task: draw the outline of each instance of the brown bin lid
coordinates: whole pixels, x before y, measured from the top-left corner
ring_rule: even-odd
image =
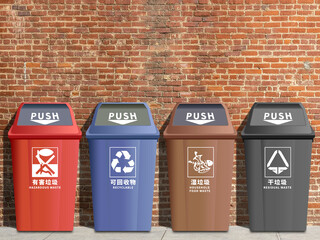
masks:
[[[174,109],[169,123],[164,132],[164,138],[171,139],[169,138],[180,139],[199,139],[201,138],[206,139],[210,138],[227,139],[232,139],[236,138],[237,134],[233,127],[227,110],[224,104],[184,104],[177,104]]]

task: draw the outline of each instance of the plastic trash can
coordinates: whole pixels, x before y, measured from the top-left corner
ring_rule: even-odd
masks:
[[[233,160],[234,152],[234,140],[237,135],[231,123],[226,107],[222,104],[177,104],[174,109],[169,123],[164,133],[164,137],[166,141],[168,163],[172,227],[173,231],[228,231],[229,225],[229,215],[231,188]]]
[[[94,227],[96,231],[151,231],[151,226],[154,183],[156,152],[157,143],[159,136],[159,132],[153,121],[150,110],[146,103],[99,103],[96,108],[92,123],[86,134],[89,144],[94,218]]]
[[[18,109],[14,123],[8,134],[11,142],[14,185],[16,220],[17,231],[73,231],[75,199],[79,143],[82,134],[76,123],[71,107],[68,103],[22,103]]]
[[[301,103],[255,103],[250,112],[248,118],[247,123],[242,132],[242,136],[244,140],[246,164],[249,207],[250,231],[305,231],[307,218],[308,198],[311,155],[312,143],[315,133],[310,125],[304,108]]]

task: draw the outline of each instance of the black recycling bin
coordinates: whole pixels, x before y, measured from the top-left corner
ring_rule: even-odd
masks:
[[[304,107],[301,103],[255,103],[252,108],[249,114],[247,123],[242,132],[242,137],[244,140],[246,164],[248,196],[250,227],[251,231],[306,231],[308,200],[310,169],[312,142],[315,135],[314,131],[309,123]]]

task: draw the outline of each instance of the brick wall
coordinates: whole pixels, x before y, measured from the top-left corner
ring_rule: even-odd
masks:
[[[17,108],[21,102],[30,101],[69,102],[73,108],[77,121],[84,134],[91,122],[93,110],[98,102],[135,101],[147,102],[151,108],[157,126],[163,132],[173,106],[178,102],[223,102],[228,106],[234,126],[240,132],[244,125],[248,111],[254,102],[265,101],[303,102],[315,131],[320,129],[320,0],[106,0],[0,0],[0,132],[3,136],[0,140],[0,224],[8,226],[15,225],[12,173],[10,147],[7,135]],[[79,225],[93,225],[88,145],[84,137],[80,145],[79,174],[77,189],[75,223]],[[236,142],[231,205],[231,224],[247,224],[248,220],[243,142],[238,138]],[[152,225],[170,225],[170,214],[166,157],[164,141],[161,137],[158,151]],[[319,133],[313,144],[308,217],[308,225],[320,225],[320,156]]]

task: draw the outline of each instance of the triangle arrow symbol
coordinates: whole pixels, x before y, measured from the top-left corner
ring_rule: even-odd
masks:
[[[125,125],[136,121],[138,120],[111,120],[109,119],[110,122],[116,123],[121,125]]]
[[[215,121],[216,120],[186,120],[186,121],[199,125],[201,125]]]
[[[284,156],[281,150],[275,150],[268,162],[267,164],[267,168],[272,171],[276,174],[280,174],[281,173],[289,168],[289,166],[288,162]],[[278,153],[281,159],[285,165],[285,167],[272,167],[271,165],[275,158]]]
[[[56,122],[60,121],[58,120],[29,120],[43,125],[46,125]]]
[[[263,121],[267,122],[277,125],[281,125],[285,123],[291,122],[293,120],[265,120]]]

